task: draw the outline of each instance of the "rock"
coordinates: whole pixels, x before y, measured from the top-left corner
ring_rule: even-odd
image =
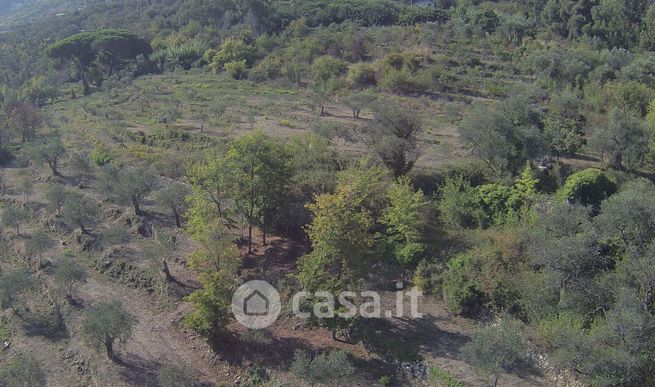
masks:
[[[3,344],[3,349],[5,350],[9,349],[10,345],[11,345],[9,341],[4,341]]]

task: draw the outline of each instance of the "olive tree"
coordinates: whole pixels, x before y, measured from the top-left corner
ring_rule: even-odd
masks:
[[[82,328],[85,338],[89,344],[98,350],[104,350],[109,360],[116,361],[117,359],[114,349],[114,344],[118,341],[126,340],[131,337],[133,327],[136,322],[135,318],[126,310],[120,301],[116,300],[115,301],[105,302],[92,307],[88,311]]]
[[[13,204],[6,207],[5,208],[2,215],[2,222],[5,226],[14,228],[16,232],[16,235],[20,236],[20,225],[27,221],[30,216],[29,212],[23,208]]]
[[[421,119],[414,113],[401,108],[389,102],[383,102],[374,107],[374,120],[364,129],[365,141],[371,150],[393,173],[397,177],[407,174],[413,167],[419,155],[418,137],[422,128]]]
[[[488,325],[484,326],[475,332],[470,342],[464,345],[462,352],[465,358],[484,374],[489,375],[493,377],[493,386],[497,386],[499,376],[503,370],[507,370],[526,357],[527,348],[525,340],[521,335],[521,324],[517,321],[512,319],[507,316],[503,316],[500,322],[496,325]]]
[[[83,234],[88,234],[88,228],[95,222],[98,215],[98,205],[88,197],[78,192],[68,192],[62,210],[62,216],[70,226],[78,227]]]
[[[33,143],[29,150],[30,157],[36,162],[42,164],[46,164],[51,169],[53,176],[60,176],[60,173],[58,169],[59,163],[66,153],[66,149],[59,136],[54,136],[50,137],[47,137],[40,141]]]
[[[186,210],[187,204],[186,198],[191,192],[190,188],[184,184],[179,182],[172,182],[166,186],[155,195],[155,199],[159,205],[166,208],[171,211],[175,219],[176,227],[181,229],[181,222],[180,218],[182,213]]]

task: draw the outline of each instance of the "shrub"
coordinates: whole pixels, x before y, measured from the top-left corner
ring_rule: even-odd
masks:
[[[474,271],[473,267],[479,264],[479,259],[473,255],[467,254],[462,254],[453,258],[447,265],[448,270],[444,276],[443,287],[443,296],[447,306],[454,314],[471,314],[478,310],[485,302],[485,294],[480,288],[476,278],[471,275]]]
[[[422,260],[417,266],[413,279],[413,284],[419,289],[427,294],[440,295],[442,294],[442,282],[443,278],[442,275],[445,270],[441,264],[434,262],[430,262],[426,260]]]
[[[465,385],[463,382],[445,370],[439,367],[435,366],[428,369],[428,380],[429,384],[433,386],[446,387],[464,387]]]
[[[602,201],[613,194],[617,191],[617,184],[609,178],[604,172],[598,169],[590,168],[570,175],[565,184],[556,194],[558,199],[596,207],[600,206]]]
[[[346,353],[340,350],[330,352],[317,355],[312,358],[304,351],[296,351],[293,362],[291,366],[291,372],[297,377],[311,384],[317,384],[319,383],[332,385],[333,384],[345,383],[354,373],[354,368]]]
[[[113,156],[111,155],[110,151],[103,147],[99,147],[94,150],[90,155],[91,160],[97,165],[101,166],[105,165],[109,163],[113,160]]]
[[[225,63],[224,69],[229,76],[235,79],[239,80],[245,78],[247,74],[247,69],[246,60],[242,60],[240,61],[234,61]]]
[[[364,88],[376,85],[376,76],[375,71],[372,65],[368,63],[358,63],[351,66],[348,72],[347,79],[350,84],[355,87],[360,88]]]

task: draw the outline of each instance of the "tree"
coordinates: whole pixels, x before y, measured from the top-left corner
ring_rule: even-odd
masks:
[[[315,59],[311,67],[311,83],[310,87],[318,105],[320,105],[320,114],[324,115],[324,104],[330,94],[334,93],[340,86],[339,78],[347,71],[347,63],[339,59],[326,55]]]
[[[30,261],[34,255],[37,259],[37,267],[41,266],[41,261],[42,255],[46,252],[51,248],[53,244],[53,240],[49,237],[47,233],[42,230],[38,230],[32,234],[30,238],[25,245],[26,253]]]
[[[47,48],[46,55],[52,58],[72,61],[76,66],[79,80],[82,84],[84,94],[88,95],[90,91],[88,72],[96,60],[107,68],[107,76],[111,76],[117,66],[127,59],[132,59],[140,55],[147,57],[153,51],[149,43],[126,30],[112,29],[106,29],[93,32],[81,32],[58,41]]]
[[[633,170],[639,167],[644,161],[648,148],[648,137],[640,119],[633,113],[624,111],[617,109],[613,109],[609,114],[609,121],[607,127],[601,128],[597,128],[591,139],[592,145],[603,155],[609,155],[611,166],[617,169],[624,169]]]
[[[106,29],[94,32],[91,49],[97,53],[97,57],[101,63],[103,63],[107,69],[106,77],[112,76],[116,68],[122,64],[122,62],[128,59],[133,59],[140,55],[147,57],[153,52],[149,42],[126,30],[116,29]]]
[[[360,118],[360,114],[363,109],[368,107],[372,105],[376,98],[375,94],[373,93],[372,89],[366,89],[366,90],[353,93],[343,99],[343,103],[351,109],[353,113],[353,117],[356,121]]]
[[[118,341],[126,340],[132,336],[132,329],[136,322],[135,318],[126,310],[120,301],[116,300],[109,302],[105,302],[92,307],[88,310],[82,329],[86,339],[90,345],[99,350],[104,349],[109,360],[116,361],[117,359],[114,349],[114,344]]]
[[[37,129],[41,127],[43,119],[38,108],[32,104],[19,102],[13,102],[5,104],[4,109],[6,118],[4,124],[10,131],[21,137],[23,144],[36,136]]]
[[[381,102],[374,109],[374,119],[365,131],[366,142],[372,151],[393,173],[396,178],[410,172],[419,156],[418,139],[421,129],[421,121],[417,115],[400,108],[388,102]]]
[[[22,208],[12,204],[13,205],[6,206],[2,215],[2,221],[5,226],[14,228],[16,232],[16,235],[20,236],[20,225],[25,222],[29,219],[30,215],[28,211]]]
[[[58,169],[59,163],[66,153],[66,149],[60,137],[57,135],[49,138],[45,138],[41,141],[33,143],[29,150],[32,159],[38,163],[47,164],[51,170],[54,176],[60,176]]]
[[[506,315],[501,317],[501,321],[497,326],[491,325],[486,325],[475,332],[470,342],[464,345],[462,352],[465,358],[469,361],[479,370],[483,373],[493,377],[493,386],[497,386],[499,376],[502,370],[507,370],[526,357],[527,347],[525,341],[521,335],[521,323],[512,319]]]
[[[157,184],[157,178],[153,172],[148,168],[144,167],[129,167],[118,170],[116,178],[117,179],[111,189],[113,194],[118,201],[125,205],[130,205],[133,207],[135,214],[139,216],[144,215],[140,205],[144,198],[147,197]]]
[[[560,155],[573,154],[579,150],[585,142],[584,132],[580,126],[576,121],[564,118],[556,118],[548,118],[545,122],[544,132],[550,149],[555,155],[559,161]]]
[[[224,331],[231,315],[231,304],[233,293],[237,286],[237,271],[241,263],[241,258],[237,247],[223,228],[211,223],[205,229],[202,235],[197,235],[193,238],[200,242],[201,247],[193,253],[190,263],[191,268],[198,273],[202,288],[195,291],[187,298],[193,305],[193,311],[186,317],[185,322],[189,328],[212,340],[217,339]]]
[[[416,264],[423,254],[425,249],[423,242],[423,229],[426,223],[427,215],[425,211],[429,203],[421,191],[415,191],[408,177],[398,179],[387,191],[388,206],[383,213],[381,221],[387,228],[386,232],[389,244],[392,248],[395,260],[401,267],[401,281],[404,281],[406,268]]]
[[[275,214],[285,191],[290,177],[290,156],[287,149],[279,140],[271,139],[260,131],[255,131],[233,142],[226,156],[229,167],[233,177],[233,184],[230,190],[239,213],[243,215],[248,223],[248,252],[252,253],[252,238],[253,226],[260,226],[263,236],[263,244],[266,244],[266,234],[271,226]]]
[[[62,216],[70,226],[79,227],[80,231],[85,234],[89,233],[87,228],[94,224],[98,215],[98,205],[88,197],[78,192],[69,192],[66,197],[62,210]]]
[[[14,271],[5,272],[0,275],[0,305],[4,308],[11,308],[18,316],[22,318],[22,316],[19,312],[17,303],[20,300],[25,311],[28,311],[27,300],[27,295],[37,288],[34,280],[30,273],[27,269],[19,269]]]
[[[168,209],[171,211],[175,219],[176,227],[181,228],[180,216],[186,210],[187,202],[186,198],[192,192],[185,184],[178,182],[173,182],[165,187],[155,195],[155,199],[159,205]]]
[[[96,57],[96,53],[92,46],[94,39],[94,34],[90,32],[83,32],[68,37],[56,42],[46,50],[46,55],[52,58],[70,60],[74,63],[77,69],[78,77],[79,81],[82,82],[84,95],[90,94],[90,88],[87,76],[88,68]]]
[[[83,267],[76,262],[74,258],[67,256],[59,261],[55,269],[54,278],[55,283],[64,294],[67,300],[70,302],[72,301],[72,296],[75,291],[76,284],[85,280],[86,276],[86,272]]]
[[[6,364],[0,368],[0,379],[9,387],[41,387],[46,386],[46,376],[41,366],[37,360],[31,356],[19,354],[14,357]]]
[[[340,177],[335,193],[315,195],[314,203],[307,205],[313,215],[312,223],[306,228],[312,247],[311,252],[300,258],[298,278],[303,288],[310,291],[327,290],[338,292],[356,286],[370,269],[375,240],[373,230],[375,214],[379,211],[379,202],[386,171],[380,167],[368,167],[364,165],[357,169],[343,173]]]
[[[65,202],[67,197],[67,192],[64,186],[58,183],[55,183],[50,186],[46,192],[45,196],[51,210],[56,210],[57,215],[61,217],[61,209]]]

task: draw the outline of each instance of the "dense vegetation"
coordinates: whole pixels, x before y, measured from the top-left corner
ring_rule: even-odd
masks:
[[[189,329],[204,338],[214,351],[226,350],[238,336],[237,352],[261,352],[272,343],[266,334],[235,330],[230,305],[233,291],[244,280],[263,277],[277,285],[286,300],[294,291],[386,291],[392,281],[416,286],[454,314],[477,320],[482,324],[455,352],[487,382],[499,383],[511,372],[552,372],[589,385],[648,385],[655,377],[652,362],[655,355],[655,184],[655,32],[655,3],[644,0],[437,1],[430,5],[388,0],[219,0],[86,1],[85,6],[54,15],[25,16],[29,7],[4,20],[0,43],[0,199],[2,205],[0,243],[0,339],[29,341],[35,332],[57,343],[82,333],[84,343],[117,364],[128,362],[116,347],[145,331],[137,328],[144,316],[111,297],[121,291],[109,284],[106,298],[93,286],[114,280],[147,291],[162,304],[185,305],[176,330]],[[287,360],[259,361],[243,375],[253,386],[275,381],[271,371],[311,384],[409,383],[401,369],[428,356],[396,336],[392,327],[367,319],[311,318],[307,330],[330,333],[335,348],[305,351],[296,346]],[[0,357],[0,376],[11,385],[43,385],[48,376],[47,357],[27,351]],[[160,364],[143,384],[190,385],[200,372],[191,364]],[[433,365],[424,376],[434,385],[462,385],[463,375]],[[376,370],[335,342],[357,345],[384,364]],[[278,253],[281,238],[301,253]],[[304,306],[310,308],[320,300],[309,298]]]

